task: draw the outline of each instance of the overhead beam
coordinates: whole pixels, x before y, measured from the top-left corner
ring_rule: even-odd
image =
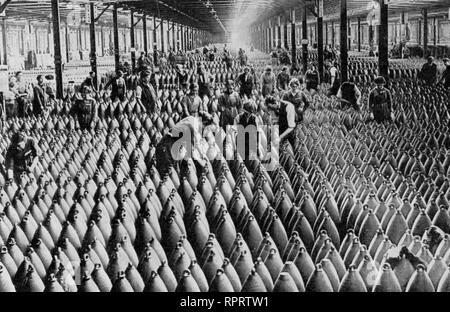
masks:
[[[11,1],[12,0],[6,0],[0,7],[0,13],[3,13],[6,8]]]
[[[98,21],[101,17],[108,9],[111,5],[109,3],[100,13],[96,18],[95,16],[94,22],[98,22]]]
[[[137,23],[138,25],[141,20],[142,22],[143,16],[140,17],[138,17],[137,21],[133,23],[133,27],[136,27],[137,25]]]

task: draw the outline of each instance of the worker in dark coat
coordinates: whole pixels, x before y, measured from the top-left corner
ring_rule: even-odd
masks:
[[[234,124],[236,127],[236,153],[239,154],[246,163],[249,164],[248,160],[249,161],[257,159],[259,155],[259,151],[260,139],[258,129],[261,125],[259,116],[257,114],[257,107],[256,103],[252,100],[247,100],[243,105],[243,111],[235,119]]]
[[[434,58],[430,55],[427,60],[427,63],[424,64],[419,74],[419,78],[424,81],[427,85],[433,85],[436,83],[437,79],[437,65],[434,61]]]
[[[310,102],[303,91],[301,90],[301,86],[303,83],[303,81],[293,77],[289,84],[290,90],[283,95],[281,102],[288,102],[294,105],[296,113],[296,122],[303,122],[303,117],[304,111],[310,106]]]
[[[354,82],[353,77],[348,81],[343,83],[342,84],[336,96],[341,102],[341,108],[345,109],[348,108],[352,108],[357,111],[361,110],[360,109],[361,99],[362,94]]]
[[[213,79],[210,73],[208,72],[203,64],[200,64],[198,71],[198,79],[199,91],[199,95],[202,99],[206,96],[211,99],[212,93],[211,88],[213,81]]]
[[[123,77],[123,72],[120,70],[118,70],[116,76],[110,82],[109,81],[105,87],[106,90],[111,84],[112,91],[111,89],[111,99],[113,102],[117,99],[118,99],[123,102],[126,98],[127,88],[125,79]]]
[[[35,139],[32,138],[27,135],[25,127],[23,125],[22,128],[14,134],[11,140],[11,143],[6,153],[5,162],[6,171],[8,179],[15,179],[17,184],[22,173],[29,173],[33,172],[39,160],[39,156],[41,155],[41,151]]]
[[[443,83],[445,88],[450,89],[450,59],[446,58],[444,58],[444,64],[446,67],[446,68],[443,73],[441,78],[440,83]]]
[[[375,120],[376,122],[381,123],[385,121],[393,121],[394,117],[393,112],[391,92],[385,87],[386,82],[384,77],[378,77],[375,79],[376,87],[369,93],[369,101],[368,105],[371,112],[371,118]]]
[[[306,86],[306,90],[312,95],[316,94],[318,91],[318,87],[320,83],[320,76],[316,66],[310,66],[310,67],[305,74]]]
[[[89,130],[93,128],[98,116],[98,110],[97,101],[93,98],[91,96],[92,91],[90,87],[84,86],[81,92],[81,98],[76,100],[71,110],[71,114],[77,117],[79,123],[82,130]]]
[[[245,67],[244,69],[244,73],[243,73],[238,77],[237,81],[240,86],[240,96],[242,97],[246,96],[247,98],[251,97],[253,92],[253,88],[255,84],[254,77],[250,72],[250,68],[249,67]]]
[[[42,75],[38,75],[37,78],[38,84],[34,87],[33,92],[33,114],[36,116],[41,114],[43,110],[45,103],[46,99],[44,87],[44,79]]]
[[[156,92],[150,81],[151,72],[148,70],[143,70],[140,75],[140,81],[136,89],[136,101],[146,112],[151,113],[159,112],[157,93]]]
[[[278,91],[283,92],[287,91],[289,86],[290,78],[290,77],[287,65],[282,68],[282,71],[278,74],[277,79],[277,85]]]
[[[228,125],[233,125],[235,119],[242,108],[242,104],[241,99],[238,93],[234,91],[234,81],[228,80],[226,84],[226,89],[224,93],[219,97],[218,101],[219,111],[221,112],[220,121],[220,126],[225,130]]]
[[[166,134],[156,146],[155,155],[155,159],[158,170],[162,177],[164,175],[172,168],[176,170],[180,174],[182,166],[185,167],[187,160],[192,159],[195,166],[192,168],[197,168],[201,170],[206,164],[207,159],[198,148],[202,139],[200,132],[200,124],[198,119],[192,116],[189,116],[178,123]]]

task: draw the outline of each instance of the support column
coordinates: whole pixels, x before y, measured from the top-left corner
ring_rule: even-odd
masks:
[[[295,10],[294,8],[291,12],[291,53],[292,63],[293,65],[297,64],[297,60],[296,41],[296,35],[295,14]]]
[[[158,47],[157,32],[157,25],[156,18],[157,17],[153,16],[153,50],[154,52],[157,51]]]
[[[266,52],[266,29],[263,23],[261,26],[261,45],[260,49],[262,52]]]
[[[119,36],[118,25],[118,19],[117,4],[114,5],[113,14],[113,28],[114,46],[114,50],[115,68],[116,72],[119,70],[120,64]]]
[[[276,47],[279,48],[277,47],[282,47],[281,30],[281,16],[276,17],[278,18],[277,29],[277,42]]]
[[[68,19],[66,19],[65,28],[65,38],[66,56],[66,63],[69,63],[70,59],[70,45],[69,40],[70,42],[69,30],[68,23]]]
[[[287,51],[289,50],[288,37],[288,27],[289,19],[285,17],[284,30],[284,46]]]
[[[425,58],[428,57],[428,11],[425,7],[425,9],[423,9],[423,19],[424,17],[423,26],[423,38],[424,42],[423,44],[424,52],[424,56]]]
[[[325,22],[325,45],[328,45],[329,38],[328,29],[328,24],[329,23]]]
[[[303,70],[303,74],[305,74],[307,70],[308,60],[308,39],[307,18],[307,10],[306,3],[303,8],[302,32],[302,39],[303,37],[302,44],[302,54]]]
[[[131,56],[131,60],[132,70],[134,73],[134,71],[136,67],[136,62],[135,37],[134,14],[134,10],[131,10],[130,15],[130,22],[131,26],[130,27],[130,38]]]
[[[104,50],[105,52],[105,47],[104,40],[105,42],[104,34],[104,30],[102,25],[101,27],[101,50],[102,48],[101,55],[103,56],[105,55]]]
[[[387,81],[389,79],[388,70],[389,66],[388,43],[388,9],[387,0],[380,0],[380,10],[379,45],[379,71],[380,75],[384,77]]]
[[[419,25],[418,28],[418,42],[419,46],[422,45],[422,21],[423,20],[419,19],[418,24]]]
[[[362,18],[358,17],[357,22],[358,22],[357,31],[358,52],[361,52],[361,19]]]
[[[186,51],[185,46],[185,42],[184,38],[185,28],[183,25],[181,25],[180,30],[180,41],[181,49],[182,51]]]
[[[96,89],[98,86],[98,82],[97,84],[98,78],[97,62],[96,43],[95,22],[95,9],[94,4],[92,1],[90,4],[90,59],[91,71],[94,72],[95,76],[93,80],[93,83]]]
[[[335,45],[335,28],[334,21],[332,21],[332,34],[331,32],[332,38],[332,46],[334,49]]]
[[[148,41],[147,24],[147,16],[145,13],[143,16],[143,21],[142,19],[143,25],[143,42],[145,55],[147,56],[148,50]]]
[[[269,51],[269,54],[272,49],[272,42],[273,44],[272,35],[272,26],[271,28],[272,24],[270,19],[269,21],[268,36],[268,53]]]
[[[173,49],[175,53],[177,50],[177,26],[174,21],[172,27],[173,27],[172,31],[173,41]]]
[[[318,14],[317,20],[318,50],[318,68],[320,80],[322,83],[324,76],[324,54],[323,33],[323,0],[317,0]]]
[[[50,45],[51,40],[52,32],[51,34],[52,30],[52,23],[50,20],[48,24],[47,41],[47,53],[51,53],[51,48],[50,50],[51,43]],[[58,6],[59,6],[59,2],[58,1]],[[59,11],[59,7],[58,8]]]
[[[7,65],[8,64],[7,45],[7,26],[6,17],[3,17],[2,20],[2,33],[3,51],[3,65]]]
[[[62,62],[61,51],[60,28],[60,17],[59,4],[59,0],[52,0],[51,4],[52,10],[53,31],[54,51],[55,74],[56,78],[56,98],[61,99],[63,98],[63,81]],[[5,21],[4,24],[5,27]]]
[[[349,18],[348,21],[348,29],[347,33],[348,39],[348,50],[350,51],[352,50],[352,46],[351,29],[351,22]]]
[[[341,83],[348,81],[348,50],[347,43],[348,45],[347,32],[348,28],[347,21],[347,0],[340,0],[341,4],[341,8],[340,31],[340,45],[341,77]]]
[[[434,52],[434,56],[436,56],[437,50],[437,21],[435,16],[433,19],[433,38],[434,50],[433,48]]]
[[[164,53],[165,51],[165,43],[164,36],[165,38],[164,29],[164,21],[161,17],[160,23],[160,27],[161,43],[161,52]]]
[[[371,54],[374,50],[374,36],[373,23],[372,18],[369,22],[369,48],[371,52]]]

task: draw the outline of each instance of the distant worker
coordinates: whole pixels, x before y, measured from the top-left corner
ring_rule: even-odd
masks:
[[[29,173],[33,172],[39,160],[39,156],[41,155],[41,151],[35,139],[27,136],[26,129],[23,125],[20,130],[13,134],[10,145],[6,153],[5,160],[5,167],[8,179],[13,179],[18,183],[21,173]]]
[[[261,77],[261,81],[262,95],[265,97],[269,95],[272,95],[276,93],[276,79],[275,75],[272,71],[272,67],[268,66],[269,67],[266,67],[265,71]]]
[[[446,58],[444,58],[444,64],[446,67],[446,68],[443,73],[441,78],[440,83],[443,83],[445,88],[450,89],[450,59]]]
[[[376,87],[370,92],[369,97],[369,101],[368,105],[370,110],[371,118],[377,122],[377,123],[381,123],[387,121],[393,121],[394,117],[392,106],[392,100],[391,93],[385,86],[386,82],[384,77],[377,77],[375,80]]]
[[[341,101],[341,108],[345,109],[348,108],[352,108],[358,111],[360,110],[361,98],[361,93],[357,86],[355,85],[353,76],[352,76],[348,82],[343,82],[338,92],[336,97]]]
[[[46,98],[45,94],[44,85],[44,79],[42,75],[37,75],[37,80],[38,84],[34,86],[33,93],[33,100],[32,104],[33,108],[33,113],[36,117],[42,113],[45,103]]]
[[[123,77],[123,71],[119,70],[118,70],[115,77],[113,78],[106,84],[105,89],[107,89],[111,84],[111,101],[115,101],[118,99],[123,102],[126,98],[127,89],[125,80]]]
[[[220,122],[220,126],[225,130],[228,125],[233,125],[235,119],[242,108],[242,104],[241,99],[238,93],[234,91],[234,81],[228,80],[226,84],[226,89],[224,93],[219,97],[218,102],[218,107],[221,114]]]
[[[81,99],[77,99],[72,107],[71,114],[75,116],[78,120],[81,130],[89,130],[94,127],[94,125],[97,119],[98,114],[97,101],[90,96],[92,91],[90,87],[84,86],[81,92]]]
[[[240,91],[239,92],[241,97],[247,96],[245,97],[250,98],[251,98],[253,92],[253,88],[255,84],[254,77],[250,72],[250,68],[249,67],[245,67],[243,73],[239,75],[237,81],[240,87]]]
[[[305,74],[306,86],[306,90],[312,95],[314,95],[318,93],[318,87],[320,83],[320,78],[319,73],[316,66],[310,66],[306,73]]]
[[[427,60],[427,63],[424,64],[419,74],[419,78],[424,81],[427,85],[433,85],[436,83],[437,79],[437,65],[434,61],[434,58],[430,55]]]
[[[152,113],[159,112],[158,101],[157,94],[154,88],[150,82],[150,78],[151,74],[150,70],[145,70],[140,73],[140,81],[136,89],[136,100],[139,105],[144,109],[144,112]]]
[[[282,68],[282,71],[278,74],[277,79],[277,87],[278,91],[283,92],[287,91],[289,87],[290,76],[289,73],[287,65]]]

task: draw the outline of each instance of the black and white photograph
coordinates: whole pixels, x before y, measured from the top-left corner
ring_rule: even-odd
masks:
[[[286,293],[295,305],[311,293],[450,292],[450,0],[0,0],[0,292],[117,293],[160,293],[141,297],[156,312],[156,300],[168,311],[275,311],[282,298],[270,293]],[[132,297],[123,302],[131,308]]]

